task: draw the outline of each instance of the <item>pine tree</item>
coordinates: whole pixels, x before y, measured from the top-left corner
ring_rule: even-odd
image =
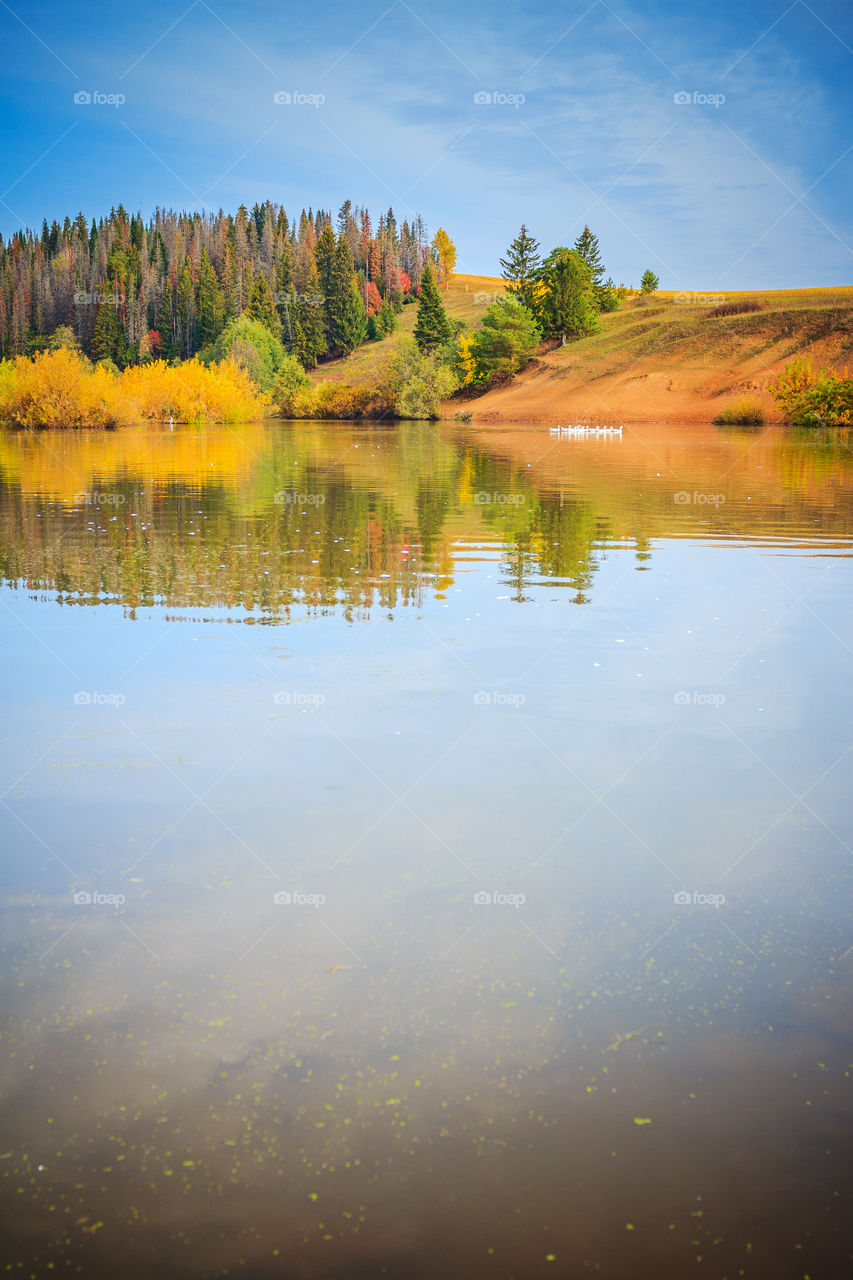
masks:
[[[431,267],[428,262],[423,271],[417,319],[414,330],[414,337],[418,347],[424,353],[430,353],[450,340],[451,332],[450,325],[437,289]]]
[[[259,274],[254,281],[246,309],[246,314],[249,318],[260,322],[277,338],[280,334],[280,325],[267,279],[263,274]]]
[[[537,283],[541,266],[538,242],[528,234],[526,226],[522,224],[519,234],[513,241],[508,249],[506,259],[500,260],[502,278],[508,282],[507,293],[515,297],[534,314],[537,314],[539,288]]]
[[[659,278],[651,269],[647,269],[644,273],[641,279],[641,290],[643,294],[648,295],[653,293],[659,288]]]

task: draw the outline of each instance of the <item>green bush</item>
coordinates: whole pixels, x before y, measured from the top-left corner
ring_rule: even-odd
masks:
[[[288,354],[282,344],[265,325],[244,314],[230,321],[214,343],[200,354],[204,364],[219,363],[230,358],[247,371],[251,379],[261,391],[268,392],[273,390],[277,375],[283,366]]]
[[[792,424],[802,426],[853,426],[853,380],[846,369],[842,375],[823,369],[813,370],[810,360],[801,358],[788,365],[771,388],[774,399]]]
[[[541,341],[541,331],[532,313],[513,297],[505,297],[492,302],[483,316],[482,326],[471,337],[466,354],[473,358],[476,382],[494,373],[513,374],[526,365]]]

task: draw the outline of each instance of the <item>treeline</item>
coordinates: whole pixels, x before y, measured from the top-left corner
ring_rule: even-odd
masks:
[[[446,232],[439,230],[431,243],[421,217],[399,223],[391,207],[374,224],[368,211],[346,200],[334,220],[330,211],[305,209],[291,221],[283,208],[270,202],[215,215],[159,210],[146,222],[120,207],[90,224],[83,214],[44,226],[40,235],[27,230],[0,241],[0,354],[6,358],[56,346],[75,345],[94,360],[107,360],[121,368],[151,359],[187,359],[215,344],[229,323],[245,315],[267,327],[307,367],[348,352],[371,338],[379,338],[394,329],[396,313],[417,294],[425,264],[431,260],[446,283],[456,253]]]
[[[617,286],[610,277],[606,277],[598,239],[586,224],[571,248],[558,245],[543,259],[539,245],[523,225],[508,250],[506,258],[500,260],[502,278],[507,281],[507,293],[528,310],[545,338],[558,339],[563,343],[568,339],[578,339],[596,332],[598,314],[616,311],[625,297],[636,292],[623,284]],[[642,276],[640,293],[653,294],[659,286],[658,277],[649,268]]]

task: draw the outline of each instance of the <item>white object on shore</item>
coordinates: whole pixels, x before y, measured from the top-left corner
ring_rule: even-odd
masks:
[[[573,425],[553,427],[549,429],[550,434],[569,436],[605,435],[612,436],[621,436],[623,432],[623,425],[617,427],[608,425],[594,426],[578,423]]]

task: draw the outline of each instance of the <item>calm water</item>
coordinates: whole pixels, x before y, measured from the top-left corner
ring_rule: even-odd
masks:
[[[700,428],[636,428],[620,439],[556,440],[546,430],[270,424],[233,429],[0,435],[2,679],[2,1205],[5,1258],[14,1276],[360,1278],[711,1277],[834,1280],[851,1272],[850,1208],[843,1142],[851,1120],[851,811],[853,460],[842,439]]]

